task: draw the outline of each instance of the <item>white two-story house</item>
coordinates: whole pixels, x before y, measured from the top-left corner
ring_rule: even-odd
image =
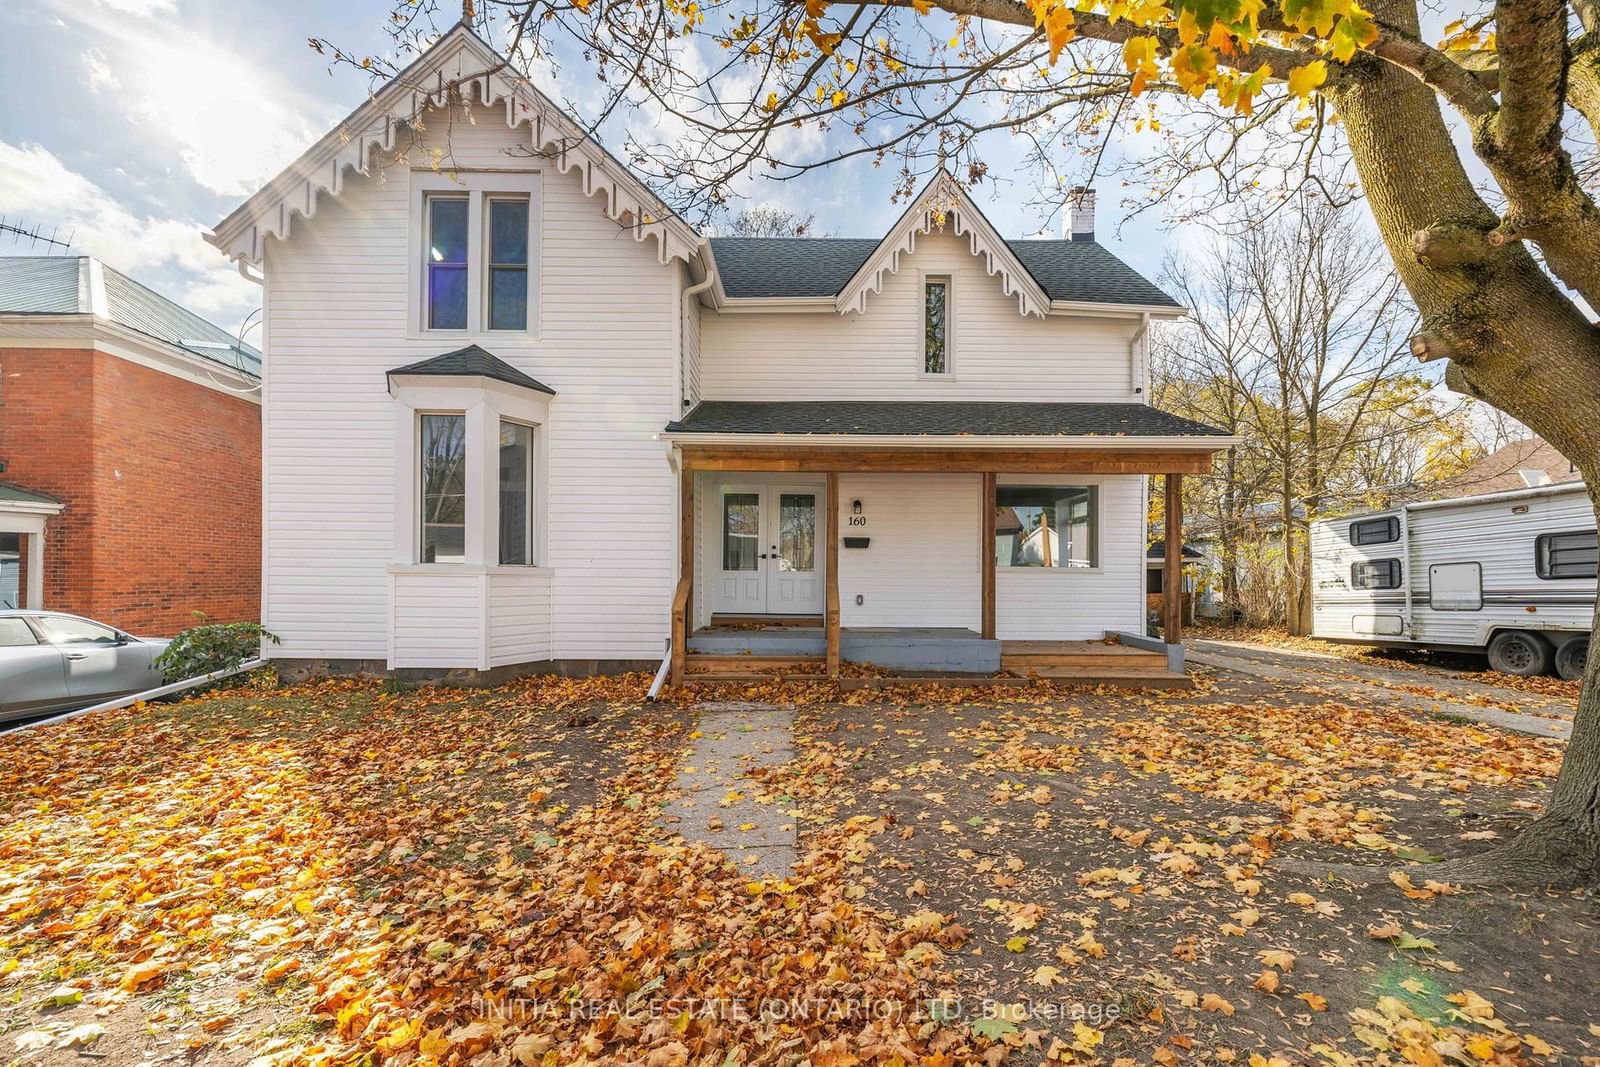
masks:
[[[949,177],[939,176],[885,234],[857,239],[707,239],[671,215],[648,189],[466,28],[457,27],[218,225],[209,238],[264,288],[263,623],[282,640],[267,651],[286,666],[467,674],[657,666],[668,649],[680,675],[730,620],[796,623],[776,650],[836,671],[841,658],[923,669],[993,669],[1001,642],[1095,640],[1112,631],[1144,633],[1147,476],[1203,472],[1229,437],[1148,405],[1146,343],[1151,322],[1184,309],[1093,240],[1092,200],[1076,213],[1070,240],[1005,240]]]

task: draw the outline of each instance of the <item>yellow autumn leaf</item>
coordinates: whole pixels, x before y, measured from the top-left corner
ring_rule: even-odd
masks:
[[[1324,60],[1316,60],[1290,71],[1287,80],[1289,92],[1297,97],[1305,98],[1326,82],[1327,74],[1327,66]]]

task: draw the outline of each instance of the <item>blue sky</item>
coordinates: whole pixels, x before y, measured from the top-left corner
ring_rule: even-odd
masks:
[[[388,6],[381,0],[348,0],[337,5],[295,0],[41,0],[37,3],[0,5],[0,39],[8,44],[0,79],[0,216],[73,235],[74,251],[94,254],[231,330],[259,303],[257,291],[199,236],[365,98],[367,81],[353,69],[334,70],[305,43],[310,36],[326,37],[354,52],[384,54],[390,43],[382,30]],[[818,171],[794,182],[757,182],[752,199],[816,212],[821,230],[851,236],[880,234],[899,214],[881,172],[861,163]],[[1143,217],[1118,230],[1120,189],[1101,187],[1099,238],[1147,275],[1155,276],[1175,235],[1163,230],[1158,217]],[[980,190],[978,201],[1004,235],[1021,236],[1038,232],[1042,221],[1024,207],[1025,192]],[[26,254],[26,244],[0,237],[0,254]],[[581,68],[569,64],[564,76],[578,77]],[[991,156],[1003,163],[1003,146]]]

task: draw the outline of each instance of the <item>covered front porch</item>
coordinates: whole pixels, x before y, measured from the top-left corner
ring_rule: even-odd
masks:
[[[1143,440],[1034,435],[958,443],[943,435],[877,438],[867,445],[844,435],[809,435],[782,441],[715,432],[669,432],[680,479],[680,572],[672,607],[671,676],[675,684],[774,675],[837,679],[864,684],[885,672],[894,680],[1013,684],[1035,678],[1113,684],[1167,684],[1184,679],[1169,648],[1181,644],[1182,618],[1175,599],[1163,607],[1163,638],[1146,638],[1144,584],[1148,474],[1165,478],[1168,529],[1181,529],[1181,478],[1209,470],[1215,435],[1147,435]]]

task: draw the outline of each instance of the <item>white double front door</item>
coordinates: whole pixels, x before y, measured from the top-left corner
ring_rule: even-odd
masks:
[[[824,496],[823,486],[774,481],[732,479],[717,481],[710,496],[712,514],[703,528],[709,535],[705,554],[711,579],[711,609],[716,614],[761,615],[814,615],[823,612],[824,552],[819,533]]]

